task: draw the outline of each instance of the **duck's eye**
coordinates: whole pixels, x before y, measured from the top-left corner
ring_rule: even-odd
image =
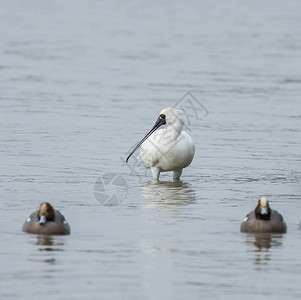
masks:
[[[165,119],[167,117],[163,114],[160,114],[159,119]]]

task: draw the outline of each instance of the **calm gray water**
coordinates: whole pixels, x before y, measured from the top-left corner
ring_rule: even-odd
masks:
[[[0,299],[230,299],[301,299],[301,214],[301,156],[301,1],[176,1],[164,4],[158,1],[33,1],[8,1],[0,0],[0,126],[1,193],[0,222]],[[189,90],[209,112],[199,109],[197,117],[192,110],[189,131],[195,142],[196,154],[191,166],[183,171],[182,183],[173,184],[171,173],[162,174],[162,183],[153,185],[151,174],[131,159],[128,166],[123,162],[129,150],[153,125],[160,111],[165,107],[174,106]],[[261,195],[265,195],[273,208],[282,213],[288,225],[288,234],[263,237],[239,233],[240,223],[248,212],[253,209]],[[71,226],[71,235],[64,237],[44,237],[22,233],[21,228],[24,221],[43,201],[49,201],[64,214]],[[127,194],[121,205],[103,206],[94,197],[94,183],[107,173],[117,175],[127,183]],[[179,105],[188,110],[192,102],[186,97]]]

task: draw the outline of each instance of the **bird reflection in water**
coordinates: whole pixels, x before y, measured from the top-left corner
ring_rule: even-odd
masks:
[[[55,251],[63,251],[63,249],[59,246],[63,246],[64,244],[63,240],[60,239],[52,236],[40,235],[38,235],[37,238],[36,245],[43,246],[47,246],[45,247],[41,247],[40,246],[39,251],[50,251],[48,252]]]
[[[254,245],[256,247],[253,251],[255,255],[254,260],[255,265],[257,265],[261,270],[261,267],[267,265],[270,260],[272,259],[271,255],[270,248],[274,248],[281,247],[283,243],[282,242],[283,235],[281,234],[263,233],[258,233],[254,234],[249,234],[247,237],[246,243],[250,245]]]
[[[172,182],[157,182],[145,183],[140,185],[142,195],[145,199],[156,200],[156,203],[163,205],[172,205],[181,206],[190,204],[196,201],[196,195],[195,191],[191,188],[189,184],[179,181]]]
[[[36,245],[51,246],[53,245],[53,237],[51,236],[42,235],[38,235],[37,238]]]
[[[179,207],[186,206],[196,202],[196,192],[191,188],[190,184],[179,181],[172,182],[159,182],[145,183],[141,185],[140,184],[141,194],[143,198],[148,200],[138,207],[142,209],[150,212],[150,216],[153,222],[164,222],[172,223],[177,222],[185,218],[186,211],[180,210]],[[156,213],[152,213],[154,210]]]
[[[62,247],[64,244],[63,240],[57,237],[42,235],[38,235],[35,243],[38,247],[39,245],[38,250],[41,252],[50,252],[49,254],[52,252],[58,252],[63,251],[63,248]],[[56,260],[54,257],[47,257],[46,259],[42,259],[42,261],[51,264],[55,264]]]

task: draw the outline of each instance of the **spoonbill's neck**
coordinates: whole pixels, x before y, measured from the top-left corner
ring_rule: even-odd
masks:
[[[166,128],[164,132],[164,139],[166,143],[173,142],[171,141],[176,141],[179,136],[181,133],[183,128],[183,124],[179,123],[181,122],[176,122],[178,123],[167,124]]]

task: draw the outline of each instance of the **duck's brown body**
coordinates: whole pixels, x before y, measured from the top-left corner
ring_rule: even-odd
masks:
[[[62,214],[58,210],[54,210],[49,203],[42,203],[40,209],[31,214],[29,218],[25,222],[22,227],[22,231],[29,233],[35,234],[50,235],[66,235],[70,234],[70,227]],[[45,222],[41,224],[41,216],[45,216]]]
[[[286,223],[284,221],[282,216],[277,211],[273,210],[271,210],[271,215],[270,220],[266,220],[256,219],[254,211],[250,212],[246,217],[245,221],[241,224],[240,230],[241,232],[252,233],[286,233],[287,229]]]

